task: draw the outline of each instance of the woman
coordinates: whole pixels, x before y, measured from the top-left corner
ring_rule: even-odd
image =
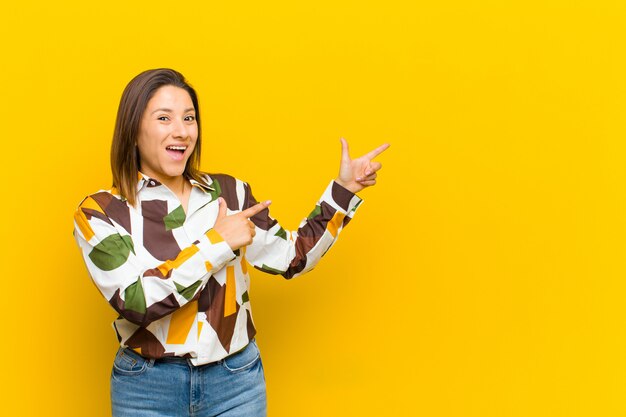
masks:
[[[200,173],[201,127],[197,94],[181,74],[171,69],[156,69],[143,72],[130,81],[123,93],[118,111],[111,152],[113,188],[87,196],[76,209],[74,234],[92,279],[102,294],[119,314],[113,325],[120,343],[111,374],[111,399],[113,416],[262,416],[266,414],[265,382],[248,295],[249,281],[248,264],[265,272],[290,278],[303,274],[314,267],[352,217],[361,200],[355,193],[375,183],[381,164],[371,160],[387,148],[386,144],[358,159],[349,159],[347,142],[342,139],[342,158],[338,177],[328,185],[314,209],[295,232],[285,230],[269,214],[270,201],[257,202],[246,182],[224,174]]]

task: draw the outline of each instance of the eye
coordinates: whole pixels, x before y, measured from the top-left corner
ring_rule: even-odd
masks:
[[[187,116],[186,119],[186,120],[191,121],[195,120],[195,116],[189,115],[191,116]]]
[[[156,119],[160,120],[167,119],[167,116],[161,116]]]

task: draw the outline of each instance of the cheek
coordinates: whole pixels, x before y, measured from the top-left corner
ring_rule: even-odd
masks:
[[[193,146],[194,150],[197,145],[197,129],[195,129],[195,131],[191,134],[190,135],[192,139],[191,144],[191,146]]]
[[[158,143],[155,141],[144,137],[143,140],[138,138],[137,147],[139,158],[139,162],[141,166],[142,161],[149,164],[155,162],[159,158],[158,151]]]
[[[194,141],[192,145],[192,151],[193,153],[196,149],[197,145],[197,141]]]
[[[142,129],[142,131],[137,141],[137,146],[141,153],[146,153],[155,152],[156,148],[158,148],[160,141],[159,139],[162,135],[162,133],[158,127],[147,128]]]
[[[148,156],[151,152],[151,150],[148,142],[147,144],[146,141],[138,140],[137,146],[138,154],[139,152],[140,159],[144,159],[147,154]]]

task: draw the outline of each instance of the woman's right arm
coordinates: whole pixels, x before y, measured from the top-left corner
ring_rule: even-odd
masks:
[[[145,326],[158,319],[173,312],[195,298],[213,273],[220,269],[236,256],[228,244],[214,229],[210,229],[191,245],[183,249],[172,259],[167,260],[155,268],[148,269],[135,251],[132,237],[128,230],[107,216],[101,206],[91,197],[87,197],[81,203],[74,213],[74,236],[80,248],[91,278],[101,293],[121,316],[138,325]]]

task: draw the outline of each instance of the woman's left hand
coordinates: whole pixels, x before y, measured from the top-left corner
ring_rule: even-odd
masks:
[[[382,168],[382,164],[372,160],[378,155],[388,148],[390,145],[386,143],[360,157],[352,160],[349,155],[348,142],[343,138],[341,138],[342,146],[342,155],[339,173],[336,182],[354,193],[358,192],[365,188],[376,184],[377,171]]]

